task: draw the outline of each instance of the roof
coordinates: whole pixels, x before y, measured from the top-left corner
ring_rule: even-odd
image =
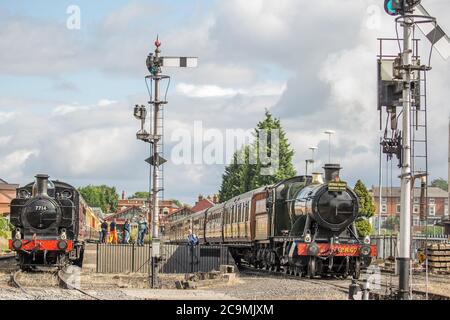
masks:
[[[430,187],[430,185],[427,189],[427,197],[430,198],[446,198],[449,196],[448,192],[436,187]],[[385,197],[400,197],[401,193],[400,191],[401,191],[400,187],[383,187],[382,190],[382,196]],[[372,187],[372,192],[375,198],[379,196],[379,187]],[[414,197],[420,197],[421,188],[414,188]]]
[[[216,204],[210,200],[206,198],[203,198],[203,199],[199,201],[191,208],[191,212],[194,213],[213,207]]]
[[[136,210],[142,213],[142,211],[137,207],[129,207],[122,210],[120,210],[114,213],[110,214],[106,216],[105,216],[104,220],[106,221],[110,221],[115,218],[117,218],[121,215],[130,211],[136,211]]]
[[[0,178],[0,184],[8,184],[6,181]]]

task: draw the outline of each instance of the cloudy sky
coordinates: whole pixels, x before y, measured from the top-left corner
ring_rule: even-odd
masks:
[[[175,132],[180,129],[193,131],[194,121],[201,121],[204,130],[248,129],[254,127],[268,109],[281,120],[295,153],[295,165],[299,174],[304,173],[304,160],[310,157],[309,146],[318,146],[317,167],[328,159],[328,142],[324,130],[333,128],[333,162],[338,161],[344,168],[343,177],[353,184],[360,177],[367,185],[378,184],[378,114],[376,108],[376,71],[377,37],[395,37],[394,20],[383,12],[382,0],[332,0],[310,1],[289,0],[165,1],[42,1],[37,5],[35,1],[1,1],[0,6],[0,177],[10,182],[23,184],[30,181],[38,171],[75,185],[108,184],[128,193],[148,189],[148,166],[143,160],[148,157],[148,146],[134,138],[140,124],[132,116],[133,105],[148,101],[144,78],[147,73],[145,60],[158,33],[161,39],[163,56],[199,56],[199,67],[195,69],[165,69],[172,77],[165,114],[165,157],[171,159],[171,149],[177,144]],[[429,74],[429,157],[431,178],[447,175],[447,134],[449,110],[448,98],[450,61],[444,61],[434,52],[432,61],[433,69]],[[170,161],[165,167],[165,196],[192,203],[198,194],[213,194],[219,189],[224,164],[191,164],[177,165]],[[447,0],[424,0],[423,4],[438,20],[445,30],[450,30],[450,5]],[[72,17],[71,4],[80,8],[80,29],[67,28],[67,20]],[[422,40],[422,54],[428,57],[429,43],[418,33]]]

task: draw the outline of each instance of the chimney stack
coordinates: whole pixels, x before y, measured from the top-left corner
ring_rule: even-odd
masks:
[[[48,180],[49,176],[45,174],[38,174],[35,176],[36,180],[36,184],[35,182],[36,190],[36,195],[40,196],[43,195],[48,195],[47,191],[48,187]]]
[[[339,164],[325,164],[323,168],[325,172],[325,183],[327,183],[331,181],[333,181],[337,178],[339,178],[340,169],[342,169]]]
[[[124,200],[125,198],[125,191],[122,191],[122,198],[120,199]]]

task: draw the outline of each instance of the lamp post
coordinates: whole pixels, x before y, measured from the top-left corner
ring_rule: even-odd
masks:
[[[309,147],[310,151],[311,149],[312,154],[311,159],[312,167],[312,171],[313,173],[315,168],[314,164],[315,162],[314,153],[315,155],[315,150],[319,149],[318,148],[314,146]]]
[[[331,163],[331,136],[336,133],[335,132],[334,130],[326,130],[324,133],[328,135],[329,145],[328,144],[329,152],[328,163]]]

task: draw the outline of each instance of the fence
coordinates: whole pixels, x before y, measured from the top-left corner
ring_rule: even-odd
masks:
[[[149,263],[151,255],[151,245],[138,246],[134,244],[97,244],[97,259],[96,263],[97,267],[96,271],[99,273],[149,273]]]
[[[371,238],[376,241],[377,247],[377,258],[381,259],[394,258],[398,257],[397,244],[397,235],[390,235],[388,236],[375,236]],[[433,236],[419,235],[412,238],[411,249],[411,253],[414,257],[419,249],[425,248],[427,244],[440,243],[450,243],[449,236]]]
[[[160,273],[181,273],[208,272],[220,269],[220,265],[229,264],[234,265],[234,261],[227,247],[221,246],[207,246],[201,245],[193,247],[183,245],[161,244],[161,261],[158,268]],[[97,244],[97,266],[96,271],[99,273],[150,273],[151,251],[151,245],[139,246],[132,244],[121,244],[117,245],[105,244]]]

